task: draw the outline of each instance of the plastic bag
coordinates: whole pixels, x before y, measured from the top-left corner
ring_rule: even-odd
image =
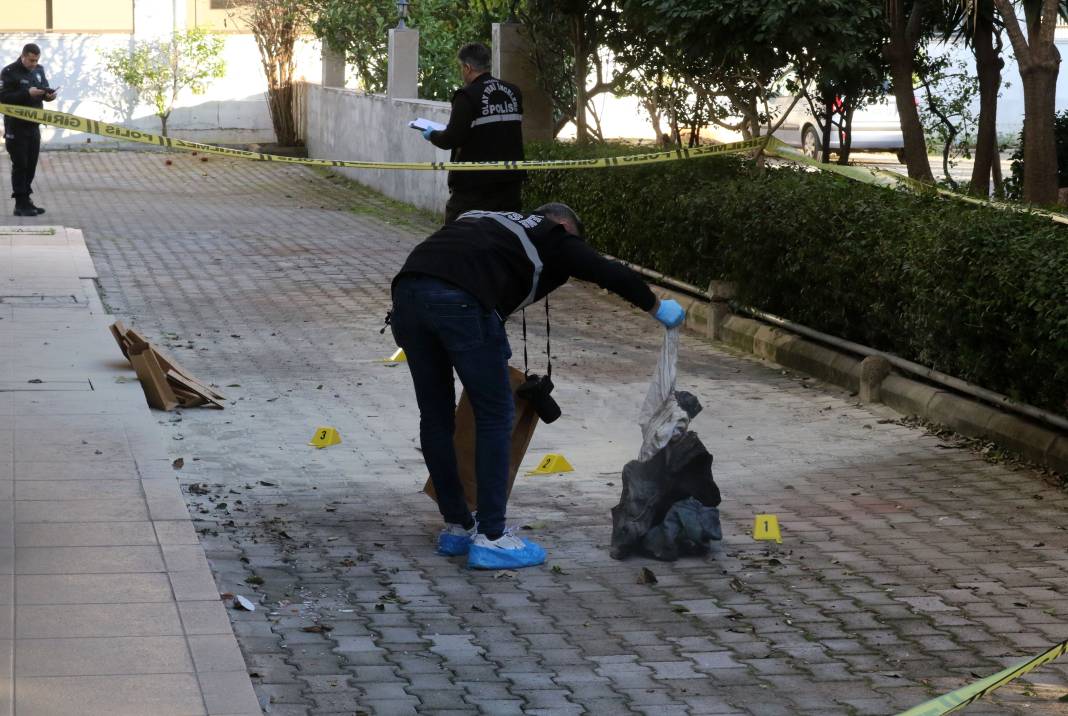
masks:
[[[678,327],[667,330],[657,366],[638,417],[642,431],[643,441],[638,459],[643,462],[648,460],[658,451],[667,445],[672,438],[681,436],[688,429],[690,417],[675,398],[675,391],[679,333]]]
[[[703,409],[695,396],[675,389],[679,333],[677,329],[668,330],[655,373],[639,415],[643,438],[639,459],[628,462],[623,469],[623,486],[620,502],[612,509],[613,527],[610,555],[618,560],[633,552],[643,550],[660,559],[675,559],[679,553],[698,552],[711,539],[720,539],[717,507],[722,499],[711,472],[713,458],[695,433],[689,430],[689,422]],[[682,503],[671,518],[667,517],[678,503]]]

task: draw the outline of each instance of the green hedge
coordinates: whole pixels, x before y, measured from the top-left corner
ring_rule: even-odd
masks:
[[[1052,411],[1068,415],[1068,228],[1040,217],[860,184],[834,175],[781,167],[756,176],[740,158],[716,157],[669,164],[583,171],[530,172],[525,190],[525,206],[560,200],[573,206],[585,222],[591,242],[602,251],[701,286],[716,278],[737,281],[740,301],[831,334],[894,353]],[[581,153],[572,145],[529,146],[528,158],[573,158]],[[609,145],[591,153],[610,155],[641,150]]]

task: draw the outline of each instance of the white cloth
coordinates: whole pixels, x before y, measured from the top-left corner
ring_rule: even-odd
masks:
[[[638,415],[643,437],[643,441],[638,460],[643,462],[647,461],[663,448],[674,438],[683,435],[689,427],[689,416],[678,403],[675,396],[676,371],[680,328],[667,329],[658,363],[646,396]]]

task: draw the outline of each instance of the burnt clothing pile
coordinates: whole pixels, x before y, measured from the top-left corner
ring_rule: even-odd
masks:
[[[713,458],[695,433],[689,430],[689,423],[702,409],[696,397],[689,393],[675,390],[675,382],[679,329],[669,329],[667,333],[655,375],[639,416],[643,434],[643,445],[638,459],[627,463],[622,472],[623,489],[619,504],[612,509],[613,527],[610,555],[618,560],[634,553],[645,554],[661,560],[672,561],[680,556],[704,554],[710,549],[710,541],[722,539],[718,507],[722,498],[711,471]]]

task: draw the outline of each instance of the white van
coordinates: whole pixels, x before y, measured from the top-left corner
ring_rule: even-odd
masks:
[[[904,144],[896,103],[892,96],[883,96],[879,100],[871,102],[854,112],[851,130],[851,151],[890,151],[902,156]],[[812,112],[808,101],[802,96],[773,136],[789,145],[799,148],[808,156],[818,160],[822,153],[822,134]],[[789,96],[773,98],[768,104],[776,111],[772,124],[789,108],[794,98]],[[830,147],[832,152],[837,151],[840,146],[837,128],[831,128]]]

